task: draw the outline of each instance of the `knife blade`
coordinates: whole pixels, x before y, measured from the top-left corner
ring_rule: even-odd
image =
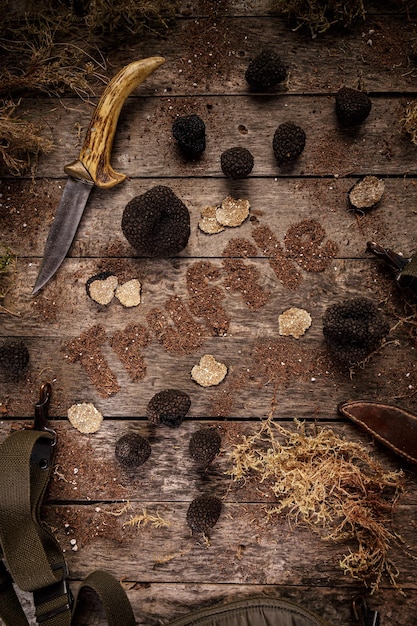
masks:
[[[92,117],[78,159],[65,166],[64,171],[69,176],[46,241],[42,263],[32,292],[32,296],[40,291],[56,273],[64,260],[71,246],[92,189],[96,186],[106,189],[112,188],[126,179],[126,175],[115,171],[110,164],[111,151],[118,120],[123,104],[132,91],[138,86],[166,60],[162,57],[156,56],[135,61],[122,68],[109,83],[103,93]]]
[[[360,400],[356,401],[341,402],[337,407],[340,414],[350,419],[369,433],[397,454],[412,463],[417,464],[417,416],[409,411],[392,405],[367,401]]]

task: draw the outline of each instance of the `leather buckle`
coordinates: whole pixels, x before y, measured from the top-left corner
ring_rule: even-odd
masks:
[[[34,603],[37,609],[43,605],[62,597],[65,598],[60,606],[36,616],[37,623],[40,624],[56,616],[67,611],[73,612],[72,611],[74,600],[73,595],[67,584],[68,569],[65,560],[51,567],[54,572],[55,571],[62,570],[63,574],[62,579],[46,587],[34,591],[33,594]]]

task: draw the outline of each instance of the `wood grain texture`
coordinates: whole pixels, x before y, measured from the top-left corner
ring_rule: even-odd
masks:
[[[128,179],[112,190],[93,190],[69,254],[55,279],[35,299],[31,296],[44,244],[66,181],[63,166],[78,155],[102,88],[89,103],[67,96],[58,102],[43,96],[24,99],[27,119],[43,121],[45,135],[54,140],[55,151],[41,157],[35,176],[16,179],[6,176],[0,180],[1,237],[17,254],[16,274],[3,303],[12,314],[1,314],[0,340],[23,339],[30,351],[30,368],[19,382],[0,372],[0,439],[31,419],[42,380],[51,380],[53,391],[50,413],[58,433],[57,467],[41,514],[56,530],[69,562],[71,588],[76,592],[83,578],[100,566],[122,579],[140,626],[160,625],[204,606],[260,593],[292,599],[336,624],[355,626],[350,601],[364,586],[344,575],[338,564],[346,546],[327,543],[304,527],[292,527],[283,519],[267,524],[264,513],[270,499],[262,485],[235,485],[229,479],[231,446],[242,437],[253,434],[274,407],[274,418],[290,430],[296,418],[331,429],[343,438],[362,443],[386,470],[405,469],[407,488],[392,512],[392,529],[402,537],[390,554],[399,568],[404,597],[386,581],[368,603],[380,612],[382,625],[415,626],[417,489],[416,471],[337,413],[337,403],[351,399],[379,400],[417,411],[416,345],[412,302],[404,302],[389,270],[365,250],[370,239],[411,257],[416,251],[416,146],[400,131],[406,104],[416,97],[415,70],[409,55],[414,23],[377,2],[365,20],[342,33],[332,30],[313,40],[308,32],[290,30],[286,22],[272,13],[270,0],[215,3],[219,12],[215,21],[207,3],[182,3],[177,20],[162,38],[153,32],[108,54],[106,73],[109,78],[130,61],[159,54],[167,60],[126,102],[121,112],[111,156],[112,165]],[[155,185],[169,185],[190,209],[191,233],[188,245],[176,259],[139,259],[121,232],[121,216],[128,201]],[[391,330],[384,346],[353,371],[336,366],[325,349],[322,328],[323,314],[332,303],[358,295],[372,298],[387,317]],[[284,248],[287,233],[303,220],[315,220],[325,231],[315,250],[332,240],[338,251],[322,272],[311,272],[292,261],[302,280],[291,290],[275,272],[273,248],[257,246],[256,229],[269,227],[273,246]],[[121,389],[112,396],[103,397],[80,363],[69,363],[66,345],[96,324],[106,332],[101,354]],[[137,276],[142,284],[142,303],[128,310],[114,299],[109,306],[99,306],[86,295],[86,280],[103,269],[114,272],[121,281]],[[250,94],[244,76],[248,63],[262,48],[271,46],[280,53],[290,72],[287,84],[268,94]],[[251,216],[243,225],[209,237],[197,227],[203,207],[220,203],[228,194],[251,201]],[[146,419],[146,406],[155,393],[168,387],[187,391],[192,405],[180,429],[156,428]],[[171,297],[182,303],[188,325],[178,340],[199,325],[201,342],[182,355],[166,347],[148,323],[152,310],[176,331],[166,305]],[[237,257],[257,276],[253,286],[268,295],[264,305],[251,309],[249,295],[230,288],[223,251],[240,237],[253,247],[250,258]],[[334,112],[334,95],[341,85],[356,86],[361,81],[374,103],[369,118],[357,131],[340,130]],[[212,534],[210,547],[191,538],[185,519],[190,500],[210,490],[224,499],[223,513]],[[209,315],[192,314],[187,278],[203,261],[207,264],[203,287],[217,290],[229,325],[224,335],[215,334]],[[180,155],[170,130],[177,115],[198,113],[206,123],[208,147],[199,161],[188,161]],[[144,379],[133,381],[110,343],[113,337],[133,323],[148,329],[151,339],[139,352],[147,369]],[[290,171],[281,171],[272,154],[272,138],[277,125],[290,119],[304,127],[308,138],[303,154]],[[114,457],[115,442],[128,431],[147,436],[153,449],[149,460],[135,475],[120,469]],[[196,468],[187,451],[192,432],[209,423],[222,434],[222,451],[205,474]],[[380,204],[365,215],[352,214],[346,196],[354,183],[369,173],[385,179],[385,194]],[[256,158],[250,178],[232,182],[222,175],[219,155],[234,144],[249,148]],[[93,402],[105,417],[100,431],[83,437],[67,421],[68,407],[78,402]],[[190,378],[191,369],[206,352],[228,365],[228,375],[219,387],[202,388]],[[313,324],[300,339],[279,337],[277,316],[294,305],[310,312]],[[110,516],[130,501],[133,512],[158,512],[172,523],[168,528],[143,527],[137,531],[123,526],[132,512]],[[106,618],[90,596],[81,619],[90,626],[104,626]],[[264,366],[277,343],[283,347],[268,370]],[[29,616],[31,599],[22,594]],[[85,536],[75,536],[72,524]]]

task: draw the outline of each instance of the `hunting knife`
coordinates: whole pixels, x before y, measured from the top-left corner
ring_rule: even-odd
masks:
[[[110,164],[111,150],[120,112],[127,96],[165,61],[164,57],[155,56],[132,62],[120,70],[105,88],[90,122],[78,159],[64,167],[68,179],[45,245],[43,260],[32,294],[39,292],[55,274],[67,255],[80,222],[91,191],[96,186],[106,189],[111,188],[125,180],[126,175],[116,172]]]

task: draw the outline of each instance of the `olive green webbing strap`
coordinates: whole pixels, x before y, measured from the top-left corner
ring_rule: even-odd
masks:
[[[27,626],[28,622],[15,593],[10,572],[14,582],[21,590],[33,592],[37,621],[44,626],[70,626],[72,618],[71,596],[66,584],[67,571],[61,548],[50,530],[40,519],[40,508],[50,478],[55,435],[49,431],[21,430],[10,435],[0,446],[0,557],[7,561],[7,569],[0,559],[0,615],[6,626]],[[109,626],[133,626],[135,622],[129,602],[119,583],[111,576],[103,572],[95,572],[83,584],[94,589],[102,601],[108,617]]]

